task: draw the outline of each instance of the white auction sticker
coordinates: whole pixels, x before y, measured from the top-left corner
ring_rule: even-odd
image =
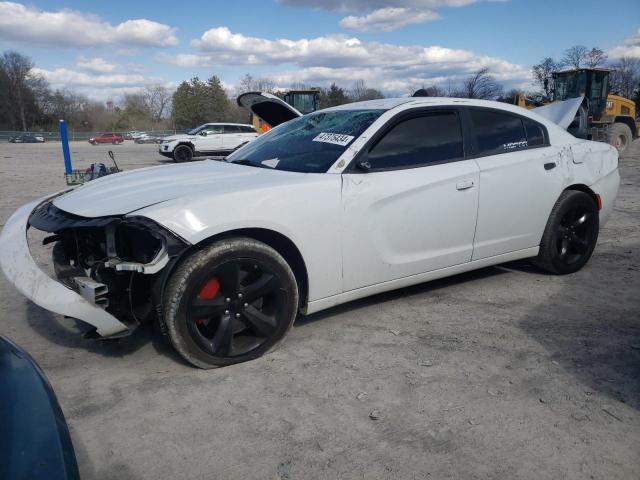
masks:
[[[277,158],[273,158],[275,159],[270,159],[262,161],[261,164],[265,165],[271,168],[276,168],[279,162],[279,159]]]
[[[355,137],[350,135],[334,133],[326,133],[324,132],[319,134],[311,141],[329,143],[344,146],[348,145]]]

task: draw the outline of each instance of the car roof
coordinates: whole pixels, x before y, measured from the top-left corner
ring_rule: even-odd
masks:
[[[403,97],[399,98],[389,98],[351,103],[329,108],[325,111],[364,109],[381,109],[388,110],[401,105],[409,104],[417,106],[459,106],[459,105],[497,108],[522,112],[522,108],[515,105],[495,101],[463,98],[445,97]]]
[[[234,123],[226,122],[223,123],[221,122],[214,123],[216,122],[212,123],[207,123],[203,125],[225,126],[223,125],[242,126],[246,126],[253,127],[253,125],[249,124]]]
[[[322,111],[358,110],[363,109],[379,109],[390,110],[401,105],[408,107],[432,106],[449,107],[461,106],[490,108],[502,110],[524,116],[545,124],[554,124],[534,111],[520,107],[516,105],[507,103],[487,100],[447,97],[403,97],[401,98],[390,98],[351,103],[329,108]]]

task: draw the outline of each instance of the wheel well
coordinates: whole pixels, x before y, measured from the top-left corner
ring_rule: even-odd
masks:
[[[564,190],[574,190],[581,191],[587,194],[593,199],[597,206],[598,204],[598,200],[595,192],[592,190],[587,186],[583,184],[576,184],[568,187]]]
[[[185,146],[189,147],[195,154],[195,149],[193,144],[190,142],[183,142],[185,141],[178,143],[174,148],[174,150],[181,146]]]
[[[278,252],[284,259],[292,269],[298,285],[300,302],[301,306],[305,306],[308,292],[308,274],[304,260],[299,250],[296,246],[289,238],[282,234],[272,230],[260,228],[245,228],[224,232],[213,236],[195,245],[194,248],[201,248],[214,242],[224,238],[237,237],[247,237],[265,243]]]

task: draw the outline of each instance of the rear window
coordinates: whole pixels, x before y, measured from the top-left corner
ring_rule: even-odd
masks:
[[[473,123],[478,145],[478,153],[482,154],[487,153],[502,153],[528,147],[528,144],[524,126],[521,118],[517,116],[489,110],[472,109],[470,112]]]
[[[528,146],[538,146],[546,144],[545,134],[545,130],[543,126],[536,122],[532,120],[524,118],[523,122],[525,129],[527,138]]]
[[[313,113],[288,121],[276,127],[227,157],[227,161],[283,170],[312,173],[325,173],[354,140],[364,132],[385,110],[343,110]]]

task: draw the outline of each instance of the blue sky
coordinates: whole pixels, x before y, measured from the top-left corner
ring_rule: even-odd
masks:
[[[0,50],[15,49],[32,57],[42,75],[55,87],[73,89],[98,99],[115,98],[149,84],[164,84],[170,87],[192,76],[218,75],[231,92],[243,73],[272,78],[283,89],[295,82],[311,85],[326,85],[334,81],[347,87],[360,78],[390,94],[402,94],[421,84],[455,84],[471,71],[485,66],[507,86],[527,87],[530,81],[529,67],[545,56],[559,57],[571,45],[597,46],[608,52],[613,62],[622,55],[640,57],[640,0],[598,1],[572,0],[506,0],[340,0],[186,1],[127,1],[91,2],[69,1],[0,2]]]

